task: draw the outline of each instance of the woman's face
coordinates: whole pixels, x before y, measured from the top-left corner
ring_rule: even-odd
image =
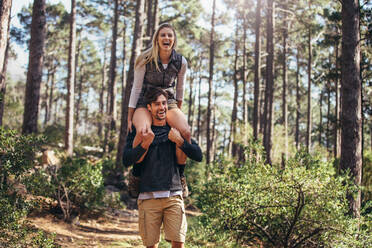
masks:
[[[173,50],[172,49],[174,44],[175,38],[175,36],[173,30],[170,28],[165,27],[160,30],[158,36],[158,42],[160,50],[167,51]]]

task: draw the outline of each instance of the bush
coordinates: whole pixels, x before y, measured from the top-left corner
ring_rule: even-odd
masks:
[[[32,135],[27,136],[19,135],[15,130],[6,130],[0,127],[0,217],[0,247],[55,247],[52,235],[46,234],[42,231],[38,231],[31,228],[24,219],[27,215],[35,203],[30,201],[26,201],[25,196],[25,192],[20,192],[20,189],[23,189],[23,184],[28,177],[28,172],[34,165],[35,152],[39,150],[44,141],[43,137],[39,137]]]
[[[333,167],[330,163],[322,162],[319,158],[300,152],[292,159],[287,162],[285,170],[250,159],[244,166],[238,166],[223,160],[213,165],[211,179],[203,187],[199,196],[198,205],[204,214],[201,218],[202,223],[215,240],[224,240],[233,241],[240,245],[248,245],[270,247],[366,247],[370,246],[371,238],[367,235],[370,230],[370,226],[366,225],[363,218],[360,220],[363,227],[359,232],[357,221],[347,216],[348,204],[346,197],[347,190],[354,190],[346,178],[336,176]]]
[[[48,171],[44,170],[40,170],[33,174],[32,178],[30,178],[28,185],[30,185],[34,194],[50,197],[58,201],[59,206],[63,213],[65,220],[70,220],[71,214],[75,211],[79,212],[85,210],[90,210],[100,205],[104,196],[104,190],[102,172],[102,164],[98,163],[94,164],[85,159],[78,159],[66,158],[61,161],[62,166],[59,168],[51,167]]]

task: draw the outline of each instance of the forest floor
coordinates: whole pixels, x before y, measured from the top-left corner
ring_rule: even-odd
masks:
[[[126,210],[108,209],[98,216],[88,216],[74,221],[73,224],[67,223],[61,219],[50,213],[45,211],[32,214],[27,218],[31,225],[48,233],[55,233],[55,237],[56,243],[62,247],[66,247],[70,248],[74,247],[140,247],[142,242],[138,233],[138,210]]]
[[[103,212],[96,216],[87,216],[74,221],[73,224],[67,223],[61,219],[57,218],[54,214],[44,210],[35,212],[29,215],[27,219],[31,225],[40,230],[42,230],[48,233],[55,233],[55,240],[57,244],[64,248],[91,247],[103,248],[110,247],[143,247],[141,239],[138,233],[138,210],[130,210],[106,209]],[[198,212],[186,210],[187,217],[200,214]]]

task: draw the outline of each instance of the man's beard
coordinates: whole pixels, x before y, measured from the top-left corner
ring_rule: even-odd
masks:
[[[165,110],[163,111],[158,111],[155,116],[156,119],[158,120],[162,120],[166,119],[166,112],[168,111]],[[159,112],[164,112],[164,114],[159,114]]]

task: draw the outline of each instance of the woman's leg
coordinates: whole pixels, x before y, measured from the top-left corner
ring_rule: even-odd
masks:
[[[171,127],[175,128],[181,133],[182,137],[190,143],[191,143],[191,133],[189,125],[188,125],[186,117],[182,111],[178,108],[173,108],[170,110],[168,110],[167,117],[167,122]]]
[[[136,109],[133,115],[132,122],[136,129],[136,135],[133,142],[133,147],[135,147],[142,141],[142,137],[141,134],[142,130],[149,130],[151,133],[151,125],[152,121],[151,116],[148,110],[144,107],[140,107]]]

